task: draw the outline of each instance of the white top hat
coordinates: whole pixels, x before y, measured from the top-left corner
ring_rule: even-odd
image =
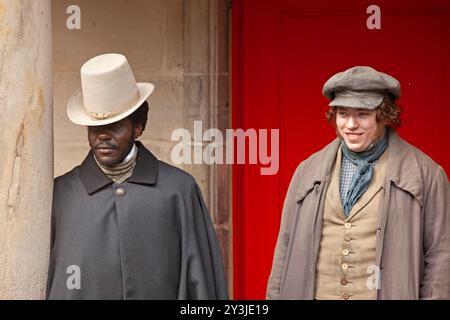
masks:
[[[123,119],[134,112],[150,95],[154,89],[153,83],[136,83],[133,73],[125,56],[117,53],[110,53],[97,56],[87,61],[81,68],[81,79],[82,89],[77,90],[70,98],[67,107],[68,118],[74,123],[79,125],[94,126],[110,124]]]

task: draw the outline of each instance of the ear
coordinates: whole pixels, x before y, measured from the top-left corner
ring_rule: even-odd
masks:
[[[143,131],[143,127],[142,124],[139,123],[134,126],[134,139],[136,139],[141,136]]]

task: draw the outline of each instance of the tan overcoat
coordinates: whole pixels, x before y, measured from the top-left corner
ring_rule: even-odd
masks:
[[[376,254],[376,265],[380,267],[380,287],[377,295],[378,299],[450,299],[450,188],[448,179],[443,169],[425,154],[399,137],[394,130],[390,129],[386,175],[378,220]],[[291,181],[284,204],[281,223],[273,261],[272,269],[267,288],[267,299],[313,299],[314,295],[315,271],[322,231],[322,219],[325,196],[330,179],[330,174],[341,140],[337,137],[333,142],[301,163],[298,167]]]

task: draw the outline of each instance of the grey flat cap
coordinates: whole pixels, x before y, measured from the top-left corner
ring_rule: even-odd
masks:
[[[331,100],[328,106],[339,106],[355,108],[374,109],[382,103],[383,99],[387,97],[394,101],[401,96],[400,82],[391,76],[366,66],[357,66],[333,75],[325,84],[322,91],[324,96]]]

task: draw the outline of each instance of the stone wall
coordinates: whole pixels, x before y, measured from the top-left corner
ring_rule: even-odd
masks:
[[[44,297],[48,264],[50,235],[50,218],[52,194],[53,159],[52,128],[52,90],[51,11],[50,0],[29,1],[4,0],[0,2],[0,129],[0,141],[1,145],[0,164],[0,299],[40,299]]]

